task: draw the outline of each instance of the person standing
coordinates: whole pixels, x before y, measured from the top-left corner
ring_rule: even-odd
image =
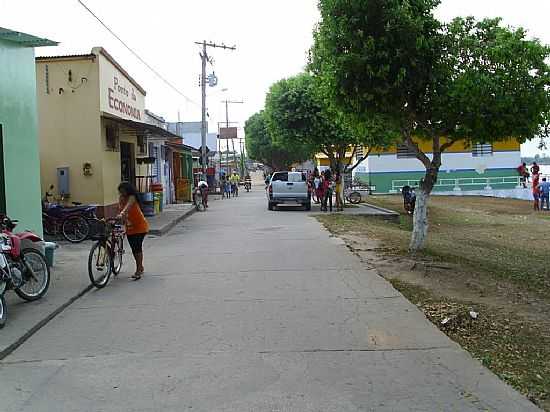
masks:
[[[238,197],[238,185],[240,180],[240,176],[234,171],[232,176],[230,177],[231,191],[233,197]]]
[[[550,183],[549,181],[548,183],[546,178],[542,178],[542,182],[539,186],[539,190],[541,198],[541,202],[540,209],[545,211],[544,206],[546,203],[546,210],[550,210]]]
[[[324,175],[323,186],[324,202],[323,200],[324,208],[325,212],[329,210],[332,212],[332,197],[333,193],[332,180],[332,174],[330,169],[326,169]]]
[[[524,188],[528,188],[527,187],[526,183],[529,176],[529,173],[527,167],[527,165],[524,161],[517,169],[518,173],[520,177],[520,181]]]
[[[139,201],[137,189],[130,182],[123,182],[118,186],[119,198],[119,204],[120,212],[118,217],[125,222],[126,230],[126,235],[136,263],[136,270],[131,279],[140,280],[144,272],[143,259],[143,242],[149,230],[149,226],[147,221],[142,212]]]
[[[530,170],[533,176],[535,175],[539,175],[540,171],[540,168],[537,162],[533,162]]]
[[[344,206],[343,201],[341,194],[342,186],[342,177],[340,171],[337,171],[335,177],[335,187],[336,207],[336,211],[342,211],[344,210]]]
[[[314,198],[315,203],[320,203],[322,198],[321,177],[318,173],[314,178],[313,180]]]
[[[533,195],[534,202],[533,206],[535,211],[539,211],[541,206],[540,204],[541,200],[540,193],[540,189],[539,174],[534,174],[533,177],[532,191]]]

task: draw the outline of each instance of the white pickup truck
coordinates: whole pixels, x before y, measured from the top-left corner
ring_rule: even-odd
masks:
[[[306,210],[311,210],[311,197],[305,173],[299,172],[275,172],[270,179],[268,185],[266,193],[268,198],[268,209],[272,210],[279,204],[299,204],[305,207]]]

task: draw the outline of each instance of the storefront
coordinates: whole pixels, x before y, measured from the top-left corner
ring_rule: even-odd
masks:
[[[43,191],[53,183],[56,195],[72,201],[98,204],[106,216],[115,213],[118,203],[117,185],[122,181],[128,181],[146,190],[145,186],[151,183],[149,166],[137,160],[149,156],[147,138],[151,131],[169,134],[169,132],[145,123],[145,91],[116,61],[104,48],[93,48],[90,54],[80,55],[41,57],[36,58],[36,71],[38,91],[41,173]]]
[[[0,27],[0,88],[1,92],[0,103],[0,213],[5,213],[14,219],[18,219],[21,231],[28,229],[40,234],[42,233],[41,209],[41,195],[37,127],[36,78],[34,60],[34,47],[55,46],[55,42]]]

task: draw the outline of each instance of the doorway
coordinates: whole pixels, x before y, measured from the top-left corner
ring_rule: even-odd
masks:
[[[135,185],[135,168],[134,151],[134,147],[132,143],[120,142],[121,169],[121,175],[122,181],[125,181]]]
[[[2,124],[0,124],[0,214],[6,214],[6,204],[5,181],[4,157],[3,145],[4,141],[3,136],[3,131]]]

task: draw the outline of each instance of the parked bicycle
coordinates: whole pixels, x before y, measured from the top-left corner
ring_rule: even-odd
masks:
[[[100,222],[102,222],[96,233],[92,236],[96,241],[90,250],[88,262],[88,271],[91,282],[96,288],[102,288],[106,286],[112,274],[118,275],[122,269],[124,252],[124,241],[125,231],[121,219],[115,218]]]
[[[44,255],[38,250],[32,247],[28,243],[41,243],[43,239],[29,231],[16,234],[12,232],[16,226],[17,222],[4,215],[0,215],[0,329],[5,325],[7,318],[7,308],[4,296],[5,291],[13,289],[19,297],[27,301],[33,301],[39,299],[45,295],[49,287],[50,281],[50,272]]]

